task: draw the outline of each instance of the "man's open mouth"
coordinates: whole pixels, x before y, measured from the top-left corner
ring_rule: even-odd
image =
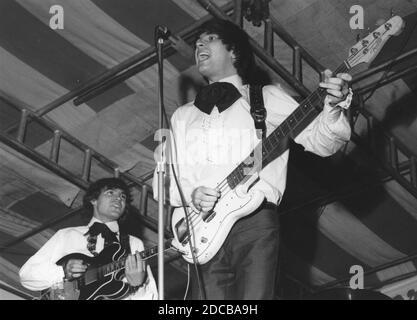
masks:
[[[202,62],[210,58],[210,57],[209,53],[205,52],[199,52],[197,55],[198,59],[198,62]]]

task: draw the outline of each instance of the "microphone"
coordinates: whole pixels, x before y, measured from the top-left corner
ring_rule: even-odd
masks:
[[[156,34],[157,38],[162,38],[166,40],[170,37],[171,33],[167,27],[166,26],[158,25],[156,27]]]
[[[156,43],[157,42],[163,42],[163,40],[170,40],[173,47],[174,48],[185,58],[190,60],[190,63],[194,63],[194,50],[182,39],[176,35],[171,33],[169,29],[165,26],[161,25],[156,25],[154,34]]]

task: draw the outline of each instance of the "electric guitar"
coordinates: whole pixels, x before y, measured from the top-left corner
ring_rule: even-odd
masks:
[[[66,279],[55,288],[55,286],[44,291],[41,296],[49,300],[99,300],[106,299],[115,300],[122,299],[128,295],[130,287],[128,283],[123,281],[125,264],[128,253],[121,247],[120,243],[116,242],[104,248],[97,256],[92,257],[79,253],[73,253],[65,256],[55,263],[62,266],[70,259],[78,259],[82,260],[84,264],[88,265],[86,272],[80,277],[68,280]],[[157,255],[158,247],[156,246],[137,253],[143,261]],[[170,248],[171,240],[167,240],[164,245],[164,249]]]
[[[251,188],[258,180],[260,170],[283,153],[287,148],[284,142],[289,138],[293,139],[305,129],[317,116],[321,111],[318,106],[322,104],[327,94],[326,89],[319,88],[312,93],[267,137],[256,146],[248,157],[241,162],[223,181],[216,181],[215,188],[221,192],[221,196],[213,209],[207,213],[195,211],[190,207],[185,208],[189,219],[189,229],[188,227],[183,207],[174,209],[171,226],[174,234],[173,245],[183,254],[183,258],[188,262],[193,263],[193,251],[196,263],[203,264],[209,261],[219,250],[235,222],[241,218],[248,215],[257,209],[264,200],[264,194]],[[399,34],[402,30],[404,22],[400,16],[394,16],[351,48],[347,59],[335,70],[335,74],[345,72],[362,63],[368,63],[374,59],[391,36]]]

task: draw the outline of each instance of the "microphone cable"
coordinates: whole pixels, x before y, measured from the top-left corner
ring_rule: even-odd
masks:
[[[168,156],[171,156],[171,160],[169,161],[176,185],[178,189],[181,201],[185,219],[187,232],[189,236],[189,240],[188,242],[193,261],[194,266],[200,295],[200,300],[206,300],[206,296],[205,291],[201,283],[201,277],[195,253],[193,242],[193,240],[195,244],[195,240],[192,236],[195,234],[190,232],[192,227],[190,220],[189,215],[186,208],[187,206],[186,200],[184,196],[183,191],[176,172],[174,164],[172,160],[172,152],[168,152]],[[166,109],[163,107],[163,114],[169,130],[172,136],[172,141],[176,147],[176,141],[175,136],[171,129],[172,127],[171,122],[166,113]]]

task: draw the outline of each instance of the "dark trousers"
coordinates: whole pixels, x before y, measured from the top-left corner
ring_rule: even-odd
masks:
[[[263,300],[274,299],[275,286],[278,263],[279,229],[277,207],[270,203],[265,203],[250,215],[236,222],[221,248],[213,258],[205,264],[199,266],[201,284],[205,291],[206,299],[213,300]],[[200,299],[200,293],[194,267],[190,265],[191,277],[192,299]]]

